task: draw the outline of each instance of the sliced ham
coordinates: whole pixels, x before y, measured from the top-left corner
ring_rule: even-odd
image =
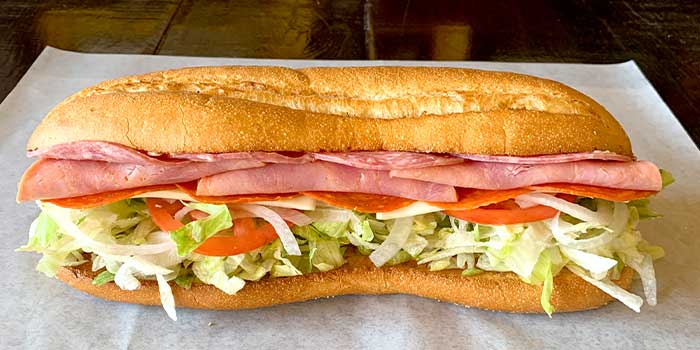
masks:
[[[276,193],[302,192],[307,191],[353,192],[387,195],[418,200],[448,202],[453,202],[458,199],[454,187],[428,182],[395,178],[390,177],[388,171],[362,169],[321,161],[311,163],[299,164],[274,164],[257,169],[249,169],[232,171],[203,178],[199,183],[197,190],[197,195],[210,196],[217,196],[237,194]]]
[[[562,163],[531,165],[496,163],[470,161],[462,164],[415,169],[393,170],[390,173],[392,177],[425,181],[460,187],[494,190],[509,189],[548,183],[571,183],[622,189],[654,191],[659,191],[662,185],[661,178],[658,168],[654,164],[644,161],[626,162],[582,161]]]
[[[289,152],[285,154],[276,152],[244,152],[222,153],[215,154],[207,153],[181,154],[148,154],[120,144],[100,141],[78,141],[56,145],[43,149],[26,152],[29,157],[76,160],[89,160],[129,164],[150,165],[159,165],[189,162],[214,162],[236,160],[250,161],[252,160],[267,163],[304,163],[313,161],[312,155],[299,152],[295,154]]]
[[[277,152],[234,152],[230,153],[210,153],[188,154],[171,154],[164,156],[170,159],[183,159],[200,162],[215,162],[225,160],[232,160],[236,159],[245,160],[255,160],[267,163],[274,163],[297,164],[310,162],[314,160],[311,154],[300,152],[287,152],[283,153]]]
[[[232,170],[259,167],[264,167],[264,163],[254,160],[232,160],[209,163],[190,162],[161,164],[131,164],[84,160],[61,160],[42,158],[30,166],[22,177],[19,186],[17,200],[21,201],[73,197],[138,187],[191,181],[207,176]]]
[[[312,153],[315,159],[341,164],[358,168],[377,170],[406,169],[455,164],[464,162],[461,158],[444,155],[426,153],[408,152],[397,152],[382,151],[378,152],[358,152],[336,153]]]
[[[70,160],[84,160],[144,165],[163,165],[187,162],[181,160],[171,161],[167,161],[152,157],[146,154],[125,146],[115,143],[99,141],[77,141],[75,142],[65,143],[52,146],[48,148],[35,150],[27,152],[27,157],[35,157]]]
[[[595,160],[618,161],[626,162],[635,160],[631,157],[606,151],[594,151],[592,152],[545,155],[524,157],[483,155],[473,154],[454,154],[452,156],[475,161],[517,164],[547,164],[571,162],[585,160]]]

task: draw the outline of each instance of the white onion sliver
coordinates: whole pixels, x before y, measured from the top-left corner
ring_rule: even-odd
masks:
[[[532,193],[530,194],[524,194],[516,197],[516,201],[521,200],[527,202],[535,203],[553,208],[584,221],[596,223],[605,224],[604,219],[597,213],[577,204],[569,202],[551,195],[540,193]]]
[[[273,211],[279,215],[285,220],[289,221],[298,226],[304,226],[312,223],[313,221],[311,218],[297,210],[285,208],[268,208]]]
[[[609,295],[618,300],[633,310],[639,313],[643,302],[642,298],[629,292],[613,283],[608,279],[598,280],[591,277],[584,271],[577,266],[567,265],[566,267],[572,272],[589,283],[590,283]]]
[[[318,209],[311,211],[307,212],[306,215],[315,222],[317,221],[326,222],[345,222],[349,221],[351,217],[351,213],[349,210],[335,209]]]
[[[413,222],[412,216],[403,218],[396,219],[390,232],[386,239],[376,250],[371,253],[369,257],[376,267],[380,267],[388,261],[400,251],[402,247],[406,242],[410,234]]]
[[[538,205],[537,203],[525,200],[521,198],[516,197],[515,200],[516,204],[522,209],[525,209],[533,207]]]
[[[552,220],[549,226],[552,233],[555,239],[559,245],[571,248],[580,249],[592,249],[599,246],[607,244],[613,240],[618,233],[605,230],[600,234],[591,238],[577,240],[566,235],[562,230],[562,224],[572,227],[575,226],[561,221],[559,211]]]
[[[249,204],[237,204],[236,206],[241,209],[249,212],[263,219],[272,225],[279,237],[284,248],[289,255],[302,255],[293,233],[289,228],[283,218],[274,211],[268,208],[259,205]]]
[[[181,222],[185,215],[194,210],[193,208],[186,206],[185,206],[179,210],[173,215],[174,219]]]

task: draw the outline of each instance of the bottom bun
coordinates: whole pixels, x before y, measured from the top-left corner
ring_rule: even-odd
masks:
[[[178,307],[210,309],[248,309],[351,294],[409,294],[476,308],[498,311],[526,313],[543,313],[540,301],[541,287],[530,285],[522,281],[514,273],[488,272],[469,277],[461,277],[461,270],[447,270],[432,272],[425,267],[410,263],[377,268],[363,255],[350,255],[342,267],[326,272],[314,273],[301,276],[278,278],[265,278],[256,282],[249,282],[236,295],[228,295],[211,285],[195,284],[189,289],[184,289],[172,284],[175,301]],[[148,305],[161,305],[156,281],[142,281],[140,289],[132,291],[121,290],[115,283],[108,283],[101,286],[92,285],[92,280],[95,274],[88,263],[75,267],[66,267],[59,270],[57,277],[72,287],[101,298],[114,301]],[[554,289],[551,301],[557,312],[568,312],[596,308],[611,302],[611,297],[564,268],[554,279]],[[627,290],[632,282],[633,271],[626,267],[616,283]]]

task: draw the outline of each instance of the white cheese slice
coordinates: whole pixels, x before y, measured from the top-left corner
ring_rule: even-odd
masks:
[[[170,199],[192,201],[196,201],[191,197],[182,191],[166,190],[156,191],[148,192],[136,195],[132,198],[157,198]]]
[[[300,210],[315,210],[316,206],[316,201],[312,198],[305,196],[298,196],[292,198],[286,199],[282,199],[274,201],[265,201],[253,202],[250,204],[257,204],[261,205],[279,207],[295,209]]]
[[[383,220],[394,219],[403,217],[419,215],[429,213],[442,211],[443,209],[429,204],[421,201],[417,201],[409,205],[392,211],[376,213],[376,219]]]

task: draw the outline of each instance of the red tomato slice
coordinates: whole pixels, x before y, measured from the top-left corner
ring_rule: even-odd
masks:
[[[173,215],[184,206],[180,201],[175,201],[171,203],[165,199],[151,198],[146,199],[146,203],[154,223],[160,228],[165,231],[172,231],[176,230],[184,225],[178,220],[174,219]]]
[[[527,208],[520,208],[514,200],[509,200],[480,208],[468,210],[445,210],[444,213],[451,216],[474,223],[492,225],[499,225],[518,224],[539,221],[553,217],[557,214],[558,210],[550,207],[539,205]],[[576,196],[570,195],[558,195],[558,197],[571,201],[575,200]]]
[[[273,227],[268,223],[259,226],[252,218],[241,218],[233,221],[233,228],[219,232],[205,241],[197,248],[193,251],[200,254],[210,256],[228,256],[240,254],[253,250],[273,241],[279,237]],[[158,227],[165,231],[173,231],[185,225],[174,218],[174,214],[184,207],[180,201],[176,201],[171,203],[163,199],[148,198],[146,201],[147,206],[154,222]],[[190,212],[190,216],[194,219],[202,219],[209,215],[205,213],[197,210]]]
[[[244,253],[256,249],[277,239],[278,235],[271,224],[267,223],[258,226],[252,218],[235,219],[232,230],[226,230],[218,233],[208,239],[197,248],[195,250],[196,253],[209,256],[229,256]]]

